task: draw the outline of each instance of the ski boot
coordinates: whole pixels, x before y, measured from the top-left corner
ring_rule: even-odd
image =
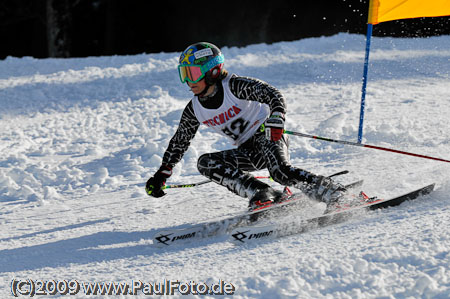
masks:
[[[253,211],[262,209],[276,203],[282,202],[284,200],[290,195],[292,195],[291,191],[286,186],[282,192],[274,189],[270,187],[264,189],[258,190],[252,197],[249,202],[249,211]]]
[[[347,195],[342,197],[338,200],[330,203],[329,205],[328,203],[325,211],[324,214],[335,212],[342,210],[348,209],[353,207],[366,205],[378,200],[379,199],[375,196],[376,197],[370,197],[367,195],[362,191],[357,195],[350,195],[352,196]]]
[[[344,185],[342,185],[332,180],[331,178],[323,176],[317,176],[311,184],[303,183],[296,186],[309,197],[318,201],[325,202],[328,206],[336,203],[347,194],[347,190]]]
[[[276,202],[281,200],[283,193],[270,187],[268,188],[262,189],[257,191],[252,197],[249,202],[249,210],[251,211],[258,210],[271,205]]]

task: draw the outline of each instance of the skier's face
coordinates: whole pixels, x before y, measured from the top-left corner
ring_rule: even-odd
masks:
[[[187,83],[191,90],[195,95],[197,95],[201,93],[205,90],[206,86],[205,79],[202,79],[196,83],[192,83],[188,81],[187,82]]]

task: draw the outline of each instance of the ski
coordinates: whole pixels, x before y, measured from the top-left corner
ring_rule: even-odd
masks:
[[[307,196],[302,193],[291,194],[285,201],[278,203],[274,203],[269,206],[265,206],[264,209],[256,210],[249,212],[242,213],[223,219],[214,220],[182,228],[164,229],[155,233],[153,237],[153,243],[155,246],[162,247],[194,241],[194,240],[204,238],[210,237],[222,234],[226,234],[236,227],[241,226],[246,226],[256,222],[259,220],[273,216],[277,216],[278,217],[289,213],[296,205],[301,203],[308,199]],[[363,185],[363,179],[345,186],[350,189]]]
[[[183,243],[197,238],[201,238],[201,235],[204,229],[203,225],[196,225],[191,227],[168,230],[162,230],[156,233],[153,237],[153,244],[159,247],[170,246],[168,245]]]
[[[249,212],[242,213],[223,219],[214,220],[190,226],[183,228],[163,229],[155,233],[153,237],[153,244],[158,247],[162,247],[194,241],[196,239],[205,238],[229,233],[233,228],[241,226],[246,226],[256,222],[262,219],[275,216],[279,217],[289,213],[296,205],[301,203],[308,199],[308,197],[302,193],[296,193],[291,195],[285,200],[280,203],[273,203],[260,209]],[[356,188],[363,184],[363,179],[344,186],[348,189]]]
[[[210,237],[227,233],[232,229],[239,226],[245,226],[255,222],[264,217],[269,217],[269,215],[279,214],[287,212],[289,207],[291,207],[296,203],[298,203],[307,198],[303,193],[290,195],[285,201],[267,206],[263,209],[238,214],[227,218],[215,220],[197,224],[183,228],[165,229],[156,232],[153,237],[153,244],[156,246],[163,247],[176,244],[185,243],[196,239]]]
[[[342,222],[349,218],[353,212],[364,209],[375,210],[399,205],[405,201],[415,199],[427,194],[431,193],[434,189],[435,184],[431,184],[400,196],[387,199],[367,198],[366,202],[354,206],[344,207],[332,212],[316,217],[305,219],[299,221],[283,222],[260,226],[250,226],[238,227],[234,229],[229,233],[232,242],[236,244],[243,244],[252,242],[258,240],[275,238],[294,234],[303,233],[315,228],[325,227],[325,226]]]
[[[364,180],[359,180],[357,181],[356,181],[352,183],[345,185],[345,187],[348,191],[348,189],[352,189],[363,186]]]
[[[279,218],[285,215],[292,214],[296,208],[301,208],[302,204],[309,203],[309,198],[302,193],[295,193],[287,198],[286,200],[280,203],[274,203],[261,209],[235,215],[227,218],[210,221],[192,225],[183,228],[163,229],[156,232],[153,236],[153,242],[154,246],[161,247],[172,246],[178,244],[182,244],[194,241],[198,239],[207,238],[231,233],[234,228],[250,226],[264,219]],[[358,181],[349,185],[359,186],[363,181]],[[381,201],[379,204],[382,205]]]

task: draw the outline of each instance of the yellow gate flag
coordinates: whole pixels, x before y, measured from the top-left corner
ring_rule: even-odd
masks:
[[[368,24],[375,24],[382,22],[400,19],[423,17],[434,17],[450,15],[450,0],[370,0],[369,9],[369,13]]]

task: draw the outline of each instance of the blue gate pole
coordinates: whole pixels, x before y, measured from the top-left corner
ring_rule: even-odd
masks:
[[[363,76],[362,81],[363,81],[362,86],[361,106],[360,111],[360,118],[358,136],[358,143],[362,143],[363,131],[364,114],[365,106],[366,88],[367,84],[368,68],[369,64],[370,42],[371,44],[372,29],[373,25],[369,23],[367,27],[366,46],[366,47]]]

